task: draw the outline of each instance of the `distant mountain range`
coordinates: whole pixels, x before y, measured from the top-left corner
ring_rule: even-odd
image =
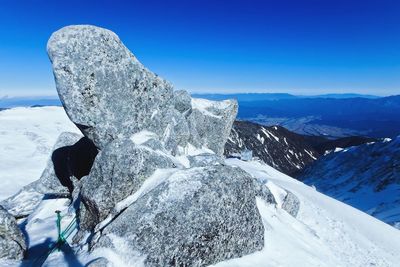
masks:
[[[336,99],[359,98],[364,98],[373,99],[380,98],[379,96],[363,94],[348,93],[342,94],[332,94],[310,95],[296,95],[285,93],[247,93],[225,94],[200,94],[192,94],[193,97],[204,98],[212,100],[236,99],[240,102],[272,100],[292,99],[307,98],[331,98]]]
[[[345,95],[325,95],[309,97],[297,96],[286,94],[241,94],[219,95],[206,94],[195,96],[213,99],[236,98],[239,103],[239,111],[238,118],[242,120],[249,120],[266,126],[275,125],[280,125],[290,130],[300,134],[320,136],[324,136],[331,139],[342,137],[360,135],[377,138],[390,137],[394,137],[400,134],[400,96],[379,97],[349,94]]]
[[[333,139],[352,136],[366,136],[375,138],[394,137],[400,134],[400,96],[379,97],[371,95],[349,94],[331,94],[311,96],[300,96],[282,93],[249,93],[247,94],[193,94],[193,96],[215,100],[234,98],[239,102],[238,119],[252,121],[267,126],[280,125],[294,132],[305,135],[320,136]],[[0,108],[10,108],[20,106],[61,106],[60,101],[57,96],[51,97],[22,97],[14,98],[6,97],[0,98]]]
[[[61,102],[57,96],[46,96],[24,97],[6,97],[8,96],[0,98],[0,109],[19,107],[24,107],[43,106],[61,106]]]

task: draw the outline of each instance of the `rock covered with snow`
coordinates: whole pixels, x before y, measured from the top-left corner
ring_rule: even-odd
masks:
[[[192,99],[186,91],[173,91],[172,85],[145,68],[111,31],[93,26],[81,25],[62,28],[51,36],[47,48],[52,65],[58,92],[63,105],[69,117],[85,135],[84,139],[91,143],[95,153],[90,164],[83,164],[90,169],[77,175],[64,164],[59,172],[55,164],[53,171],[63,186],[68,188],[67,194],[73,192],[73,203],[80,203],[79,216],[79,233],[74,240],[78,242],[90,242],[91,247],[119,249],[115,241],[124,243],[129,249],[124,249],[124,257],[136,252],[146,257],[146,266],[202,266],[245,255],[262,249],[264,244],[264,228],[256,204],[257,189],[252,178],[245,171],[224,165],[222,154],[238,109],[238,103],[232,100],[212,101],[201,99]],[[57,162],[59,148],[53,152],[52,161]],[[90,232],[89,239],[84,238],[86,231]],[[72,182],[81,179],[77,184]]]
[[[183,113],[188,111],[191,110],[192,106],[191,101],[191,97],[189,93],[187,91],[183,90],[176,90],[178,91],[174,91],[174,96],[173,103],[174,101],[174,106],[179,112]]]
[[[6,259],[19,260],[23,259],[27,247],[26,243],[25,238],[18,226],[16,219],[12,215],[7,212],[7,210],[0,206],[0,259]]]
[[[300,202],[297,196],[291,192],[286,190],[287,193],[283,201],[282,205],[282,209],[286,211],[291,215],[294,217],[296,217],[299,211],[300,207]]]
[[[118,246],[122,242],[128,246],[126,253],[138,252],[146,257],[145,266],[204,266],[224,260],[242,256],[262,249],[264,242],[264,228],[256,205],[253,179],[245,172],[239,169],[220,165],[206,167],[192,168],[175,172],[165,181],[138,199],[103,229],[101,238],[95,242],[94,248],[104,247],[118,250]]]
[[[237,114],[238,108],[237,101],[233,100],[215,101],[193,98],[191,101],[192,107],[192,111],[188,118],[191,136],[190,141],[195,146],[200,147],[205,146],[212,150],[219,155],[223,155],[225,144],[230,134],[232,126]]]
[[[59,159],[56,164],[62,165],[61,169],[73,170],[74,169],[71,165],[74,157],[70,155],[62,157],[57,156],[61,152],[70,148],[80,140],[82,136],[75,133],[65,132],[60,134],[53,148],[53,154],[48,161],[47,165],[39,179],[23,187],[18,193],[0,203],[13,215],[18,218],[28,216],[39,204],[44,197],[48,197],[61,196],[66,197],[69,195],[68,188],[62,185],[59,178],[57,176],[54,164],[54,157]],[[74,175],[70,173],[65,173],[68,177]],[[58,167],[57,172],[59,172]]]
[[[88,177],[82,180],[81,193],[82,201],[84,205],[84,214],[81,219],[83,226],[87,230],[92,230],[94,226],[106,217],[117,203],[136,192],[147,178],[152,175],[155,170],[161,168],[176,168],[180,164],[172,159],[174,158],[159,151],[153,150],[145,146],[139,146],[128,139],[126,140],[116,140],[110,143],[103,149],[95,160],[94,164]]]
[[[190,167],[203,167],[213,165],[223,164],[224,160],[220,155],[218,155],[210,153],[203,153],[196,155],[192,155],[187,157],[189,161],[190,165]]]

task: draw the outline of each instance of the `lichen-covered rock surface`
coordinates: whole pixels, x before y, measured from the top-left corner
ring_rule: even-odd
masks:
[[[19,260],[23,259],[26,248],[27,248],[25,238],[19,228],[15,218],[10,214],[0,205],[0,259],[4,259]]]
[[[140,198],[131,205],[102,231],[102,236],[95,243],[94,248],[103,247],[117,249],[119,244],[124,243],[128,246],[126,253],[139,252],[147,257],[145,261],[146,266],[204,266],[224,260],[242,256],[262,249],[264,244],[264,228],[256,205],[253,178],[240,169],[219,165],[214,166],[194,168],[178,171],[171,175],[168,179]]]

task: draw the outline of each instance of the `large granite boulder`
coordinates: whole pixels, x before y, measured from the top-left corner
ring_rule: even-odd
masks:
[[[212,101],[203,99],[193,98],[191,102],[192,106],[192,111],[188,118],[191,136],[189,142],[198,147],[206,147],[212,150],[219,155],[223,155],[225,144],[230,134],[232,126],[237,114],[238,108],[237,100]]]
[[[68,197],[73,189],[73,185],[72,181],[74,177],[78,179],[88,174],[92,165],[94,159],[98,151],[89,140],[76,133],[65,132],[60,134],[54,146],[52,155],[39,179],[23,187],[18,193],[0,203],[14,216],[19,218],[28,216],[40,203],[43,198],[64,197]]]
[[[79,127],[81,131],[101,149],[108,143],[117,138],[128,138],[134,133],[146,129],[163,134],[170,121],[164,120],[159,123],[152,123],[153,120],[158,120],[171,109],[174,109],[172,101],[173,93],[172,85],[145,68],[120,40],[117,35],[110,31],[102,28],[86,25],[78,25],[65,27],[53,33],[48,42],[47,49],[52,64],[58,92],[61,100],[70,119]],[[157,125],[157,129],[148,129],[152,125]]]
[[[86,230],[92,230],[96,224],[105,219],[117,203],[123,200],[136,192],[147,178],[152,175],[155,170],[161,168],[176,168],[180,164],[172,157],[159,151],[155,151],[145,146],[141,146],[137,145],[129,139],[121,139],[109,143],[99,154],[96,159],[89,175],[82,180],[81,189],[82,202],[84,206],[81,214],[82,228]]]
[[[25,251],[27,247],[25,239],[20,229],[19,228],[15,218],[10,214],[0,205],[0,259],[6,259],[19,260],[23,259]]]
[[[178,152],[178,147],[186,147],[189,142],[197,147],[206,147],[221,155],[237,112],[237,101],[210,101],[198,99],[191,99],[189,94],[184,91],[174,91],[171,84],[145,68],[124,45],[115,33],[105,29],[88,25],[78,25],[65,27],[52,34],[48,42],[47,49],[53,68],[57,88],[60,98],[69,117],[88,138],[100,149],[104,148],[108,143],[116,139],[127,139],[133,134],[146,130],[155,132],[163,143],[164,148],[174,155]]]
[[[264,244],[264,229],[260,215],[256,206],[253,178],[240,169],[221,165],[211,166],[179,170],[173,174],[166,180],[138,199],[103,229],[100,238],[94,241],[93,251],[97,248],[109,248],[117,250],[121,244],[125,244],[124,257],[129,257],[130,253],[140,253],[146,257],[145,266],[204,266],[251,253],[262,249]]]

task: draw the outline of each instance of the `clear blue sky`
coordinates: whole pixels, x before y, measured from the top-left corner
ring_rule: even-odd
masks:
[[[216,1],[153,1],[149,0],[129,1],[34,1],[2,0],[0,7],[0,95],[22,95],[55,94],[55,87],[49,61],[45,50],[47,41],[53,31],[70,24],[92,24],[108,28],[117,33],[128,48],[150,69],[174,83],[175,87],[193,92],[286,92],[298,94],[343,93],[353,92],[384,95],[400,94],[400,1],[394,0],[312,0]]]

